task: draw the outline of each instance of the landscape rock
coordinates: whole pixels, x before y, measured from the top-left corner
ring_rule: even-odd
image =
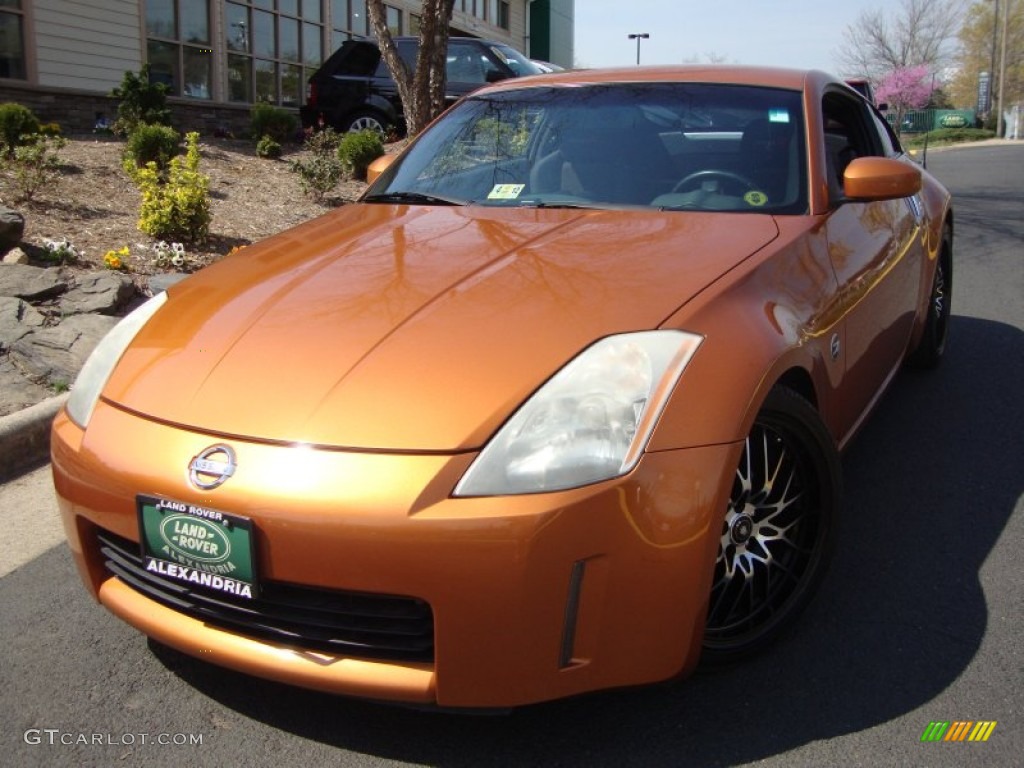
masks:
[[[35,329],[43,327],[45,317],[31,305],[18,298],[10,297],[0,297],[0,351],[8,349],[17,341]]]
[[[35,380],[46,382],[52,385],[71,385],[89,354],[108,331],[118,322],[119,318],[99,315],[77,315],[66,319],[58,326],[38,329],[33,331],[14,342],[9,353],[13,362]]]
[[[3,256],[2,263],[7,264],[29,264],[31,258],[19,247],[15,247]]]
[[[8,360],[0,358],[0,389],[3,393],[0,403],[0,417],[7,416],[44,400],[53,395],[52,391],[28,379]]]
[[[60,300],[59,306],[62,316],[90,313],[111,314],[115,312],[134,296],[135,288],[131,280],[122,275],[111,272],[100,272],[83,277],[76,286],[63,295]]]
[[[18,212],[4,206],[0,206],[0,253],[5,253],[19,244],[23,236],[25,224],[24,217]]]
[[[0,264],[0,297],[15,297],[30,301],[39,301],[55,297],[65,292],[69,286],[61,274],[57,267],[43,268],[19,264]]]

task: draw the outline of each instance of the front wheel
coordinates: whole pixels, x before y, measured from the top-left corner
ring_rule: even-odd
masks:
[[[840,501],[840,471],[837,447],[812,406],[794,391],[779,387],[770,392],[745,442],[723,523],[715,566],[704,640],[704,659],[714,662],[730,662],[761,650],[789,626],[810,601],[824,574],[831,554]]]

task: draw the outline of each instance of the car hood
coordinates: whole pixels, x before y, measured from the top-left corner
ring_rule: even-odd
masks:
[[[774,220],[764,215],[404,206],[354,204],[235,253],[171,289],[170,299],[130,344],[104,390],[103,398],[147,417],[224,436],[376,450],[457,451],[478,448],[537,387],[594,340],[613,333],[654,328],[714,280],[778,236]]]

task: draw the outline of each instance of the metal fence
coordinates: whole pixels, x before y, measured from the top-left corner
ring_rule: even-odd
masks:
[[[896,125],[897,117],[896,112],[891,110],[886,113],[887,120],[903,134],[919,133],[946,128],[972,128],[977,127],[976,114],[975,110],[923,109],[925,110],[909,110],[904,113],[899,125]]]

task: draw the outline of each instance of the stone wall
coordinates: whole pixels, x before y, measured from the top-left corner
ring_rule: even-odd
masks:
[[[83,91],[43,89],[25,85],[8,83],[0,86],[0,102],[17,102],[31,109],[43,123],[57,122],[65,135],[92,133],[98,118],[103,117],[112,122],[117,117],[117,100],[109,96]],[[250,109],[249,105],[232,105],[174,98],[168,98],[174,127],[182,132],[197,130],[203,136],[232,134],[243,137],[249,129]]]

